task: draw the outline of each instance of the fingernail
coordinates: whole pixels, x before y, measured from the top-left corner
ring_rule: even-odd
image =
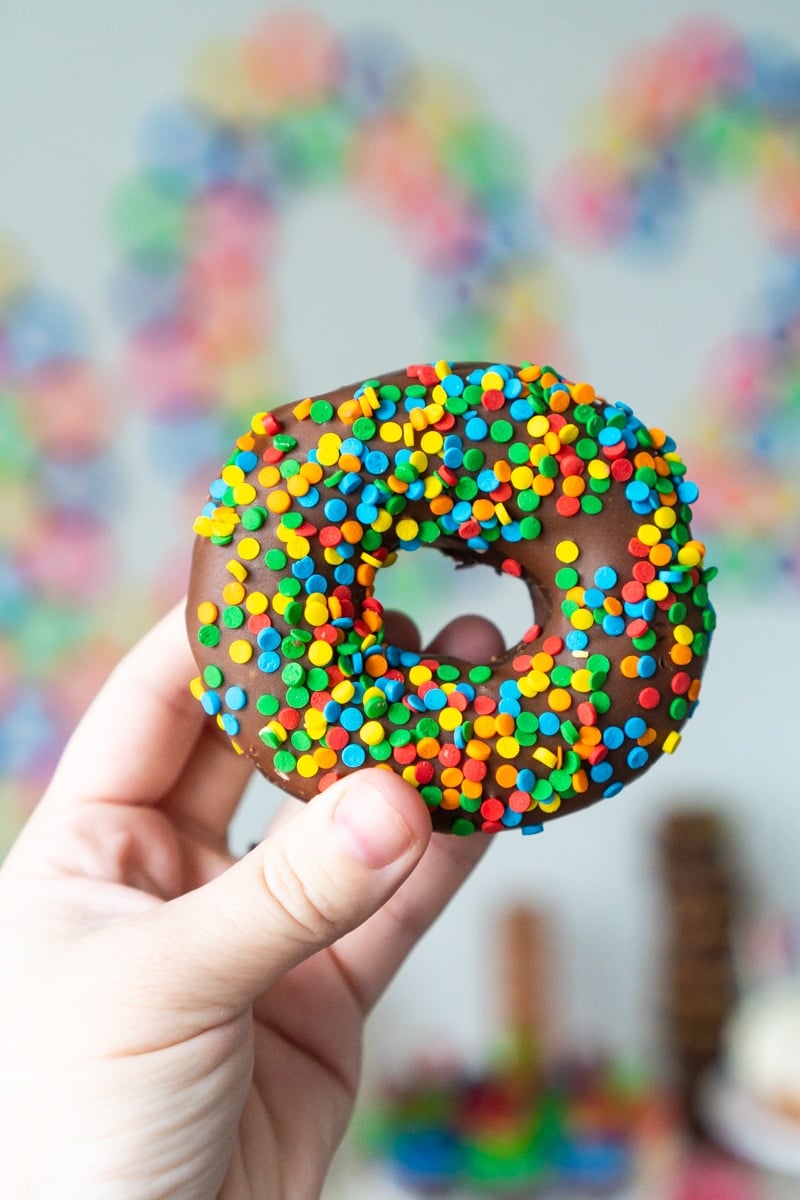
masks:
[[[415,839],[413,834],[397,805],[390,789],[385,792],[371,784],[355,778],[341,797],[334,812],[334,820],[343,835],[349,851],[371,869],[380,869],[401,858],[411,847]]]

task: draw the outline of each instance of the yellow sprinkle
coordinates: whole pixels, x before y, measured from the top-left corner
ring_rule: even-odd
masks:
[[[511,523],[512,518],[505,506],[502,502],[498,502],[495,507],[495,512],[501,525],[507,525]]]
[[[666,598],[669,593],[668,585],[664,582],[660,580],[654,580],[646,585],[646,594],[648,598],[658,603]]]
[[[318,774],[319,768],[318,764],[315,759],[311,754],[303,754],[298,759],[296,765],[296,770],[299,775],[304,778],[312,778]]]
[[[418,664],[411,667],[409,671],[409,681],[416,687],[432,679],[432,672],[429,668],[421,664]]]
[[[239,556],[243,559],[247,561],[254,559],[259,555],[261,547],[259,542],[253,537],[241,538],[237,548]]]
[[[382,564],[381,560],[372,555],[367,552],[362,552],[361,558],[363,562],[375,568],[376,570],[381,568]]]
[[[496,372],[488,371],[483,374],[481,381],[481,385],[484,391],[489,390],[495,390],[502,391],[504,387],[504,381],[501,375]]]
[[[415,442],[415,426],[409,421],[404,423],[402,430],[403,441],[405,446],[409,448],[414,446]],[[413,413],[421,410],[412,410]]]
[[[541,763],[549,769],[554,769],[557,765],[557,756],[551,751],[545,747],[537,747],[533,752],[532,757],[537,761]]]
[[[189,687],[190,688],[190,692],[195,699],[200,700],[204,694],[206,690],[204,683],[201,677],[198,676],[191,680]]]
[[[327,605],[319,602],[311,602],[306,604],[304,611],[304,618],[311,627],[316,628],[327,623],[329,619],[329,615]]]
[[[211,519],[207,516],[198,516],[193,523],[193,532],[198,536],[208,538],[212,536],[212,524]]]
[[[549,430],[549,419],[541,413],[530,419],[527,425],[527,431],[531,437],[538,438],[543,437]]]
[[[237,580],[242,583],[247,579],[249,573],[247,569],[242,563],[234,559],[227,561],[226,567],[227,571]]]
[[[232,660],[238,664],[243,664],[249,661],[253,654],[253,648],[251,644],[245,640],[240,639],[231,643],[229,650],[229,655]]]
[[[320,640],[314,642],[309,646],[308,653],[308,657],[314,666],[324,666],[332,661],[334,653],[333,647],[326,641]]]
[[[398,442],[402,439],[403,435],[402,428],[399,423],[392,421],[387,421],[382,424],[380,428],[380,436],[382,440],[391,444]]]
[[[309,554],[310,546],[308,539],[302,536],[294,535],[286,542],[286,550],[289,557],[296,559],[300,559],[305,557]]]
[[[250,613],[257,615],[264,613],[268,607],[269,603],[267,595],[260,591],[255,591],[248,594],[245,600],[245,606]]]
[[[539,807],[543,812],[550,813],[557,811],[561,805],[561,797],[558,793],[554,793],[548,800],[539,800]]]
[[[286,729],[277,721],[270,721],[265,728],[274,735],[277,740],[284,742],[288,736]]]
[[[396,529],[397,535],[400,540],[408,542],[416,538],[419,531],[419,527],[417,522],[411,518],[405,518],[397,522]]]
[[[555,554],[558,560],[565,563],[571,563],[577,560],[580,553],[579,548],[576,543],[570,540],[563,540],[555,546]]]
[[[334,686],[331,692],[331,696],[337,703],[346,704],[350,701],[355,693],[355,686],[348,680],[342,680]]]
[[[495,747],[498,754],[505,759],[512,759],[518,756],[520,751],[520,746],[517,740],[511,736],[505,736],[498,738]]]
[[[364,722],[359,731],[359,735],[362,741],[371,746],[377,745],[384,740],[384,732],[383,727],[379,721],[375,720]]]
[[[289,603],[291,598],[282,593],[278,592],[273,597],[272,602],[274,611],[279,615],[283,615]]]
[[[230,487],[234,487],[243,482],[245,477],[242,469],[235,465],[229,464],[224,467],[221,473],[222,480]]]
[[[233,488],[233,499],[237,505],[247,505],[252,503],[256,497],[256,490],[251,483],[242,483]]]
[[[420,443],[421,449],[426,455],[434,455],[439,453],[443,446],[443,437],[438,431],[429,429],[424,433]]]
[[[675,627],[673,634],[676,642],[683,645],[691,645],[694,639],[694,634],[692,630],[689,626],[683,624]]]
[[[424,495],[427,500],[431,500],[441,495],[444,489],[444,484],[438,476],[434,475],[428,475],[424,482]]]
[[[662,749],[666,753],[672,754],[678,747],[681,741],[682,735],[677,731],[671,731],[666,737],[662,745]]]
[[[598,479],[605,479],[609,477],[611,468],[609,463],[603,460],[598,459],[594,459],[589,462],[587,470],[591,478]]]
[[[334,466],[338,461],[341,442],[341,438],[336,434],[328,432],[322,435],[317,446],[317,461],[324,466]]]
[[[201,624],[210,624],[216,621],[218,616],[218,608],[212,601],[202,601],[197,608],[197,617]]]
[[[439,724],[442,729],[451,732],[460,726],[463,720],[462,715],[458,709],[453,707],[446,707],[439,712],[438,717]]]
[[[645,545],[652,546],[661,541],[661,532],[656,525],[646,523],[639,526],[636,537]]]

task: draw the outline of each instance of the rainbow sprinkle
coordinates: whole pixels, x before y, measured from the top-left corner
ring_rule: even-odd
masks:
[[[644,426],[625,405],[602,402],[587,383],[570,383],[549,366],[455,365],[441,360],[255,417],[216,480],[194,527],[198,540],[189,623],[202,673],[192,683],[193,694],[239,748],[305,798],[364,765],[385,765],[419,789],[432,811],[435,826],[458,834],[518,827],[531,834],[549,817],[616,794],[660,754],[676,750],[682,725],[695,708],[714,619],[702,544],[690,536],[691,507],[698,496],[670,437]],[[481,559],[544,590],[553,607],[501,660],[475,665],[386,643],[382,607],[374,595],[376,575],[401,553],[428,546],[465,561]],[[602,543],[621,537],[621,549]]]

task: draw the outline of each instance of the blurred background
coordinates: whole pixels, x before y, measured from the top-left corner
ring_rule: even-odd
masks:
[[[800,19],[794,0],[641,3],[407,0],[397,9],[351,0],[283,7],[264,0],[70,0],[3,0],[0,74],[0,854],[37,800],[66,736],[113,661],[185,588],[193,518],[218,463],[251,411],[423,359],[547,360],[673,434],[701,491],[697,526],[720,570],[713,597],[720,618],[701,704],[676,755],[614,799],[529,839],[507,833],[392,985],[369,1027],[364,1112],[330,1182],[330,1196],[410,1194],[432,1184],[475,1194],[597,1193],[677,1196],[800,1195],[800,1167],[785,1095],[800,1109],[800,1050],[771,1093],[748,1094],[754,1075],[764,1076],[761,1043],[783,1018],[799,1047],[800,1001],[735,1027],[753,1053],[733,1059],[723,1035],[745,992],[769,996],[795,979],[800,931],[800,813],[794,745],[800,638],[794,619],[800,581]],[[425,551],[397,564],[377,588],[383,602],[414,611],[426,637],[459,611],[492,612],[511,646],[531,621],[523,586],[475,567],[465,588],[447,563]],[[548,1157],[515,1172],[517,1102],[506,1086],[531,1040],[536,1046],[534,1118],[542,1095],[558,1094],[561,1134],[579,1108],[593,1133],[554,1174]],[[237,851],[259,836],[279,797],[262,780],[252,786],[232,833]],[[699,1128],[735,1158],[685,1154],[685,1133]],[[624,1075],[638,1119],[609,1115],[609,1096]],[[483,1176],[461,1153],[478,1132],[491,1152]],[[436,1140],[406,1141],[408,1112]],[[627,1158],[579,1156],[614,1144]]]

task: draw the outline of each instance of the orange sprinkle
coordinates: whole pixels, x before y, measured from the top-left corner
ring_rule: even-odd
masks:
[[[516,767],[510,763],[503,763],[497,769],[495,773],[495,778],[498,785],[503,788],[513,788],[516,782],[518,771]]]
[[[474,731],[478,738],[487,739],[493,737],[496,732],[496,721],[494,717],[487,715],[481,715],[476,718],[473,725]]]
[[[291,501],[289,495],[285,492],[281,490],[277,490],[270,493],[266,500],[266,505],[269,510],[276,514],[281,514],[288,511],[291,506]]]
[[[689,664],[693,658],[693,653],[691,647],[679,644],[674,644],[670,651],[670,656],[672,660],[676,665],[685,666]]]
[[[536,494],[540,496],[545,496],[549,495],[553,492],[555,485],[554,480],[546,476],[539,474],[534,478],[533,485],[533,489]]]

